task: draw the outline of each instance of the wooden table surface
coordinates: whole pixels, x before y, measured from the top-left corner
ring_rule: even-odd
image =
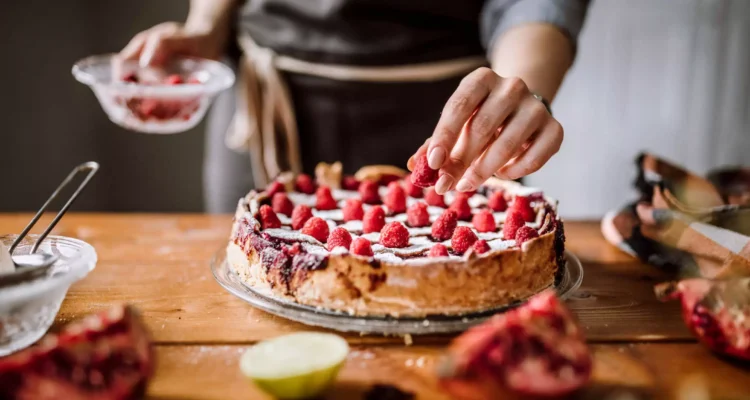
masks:
[[[158,369],[149,387],[149,397],[156,399],[268,399],[240,376],[237,359],[249,344],[285,333],[312,328],[264,313],[226,292],[214,280],[209,267],[209,259],[224,246],[230,230],[231,216],[168,214],[72,214],[63,219],[52,233],[82,239],[95,247],[99,260],[95,270],[71,288],[57,318],[57,323],[63,323],[118,303],[130,303],[140,310],[156,344]],[[653,285],[670,277],[654,267],[643,264],[606,243],[601,236],[598,222],[566,222],[567,249],[581,259],[585,272],[582,286],[568,302],[580,320],[595,357],[594,379],[576,398],[621,400],[637,398],[682,399],[750,399],[750,368],[718,358],[696,342],[681,320],[678,302],[661,303],[653,296]],[[415,336],[409,347],[398,337],[345,335],[352,347],[352,352],[328,399],[358,399],[376,383],[387,383],[416,394],[418,399],[445,399],[445,394],[436,386],[433,367],[441,351],[453,336]],[[19,232],[30,219],[31,214],[0,214],[0,232]],[[711,397],[684,397],[679,395],[697,387],[704,389]],[[50,219],[45,217],[33,232],[40,232]],[[614,396],[624,391],[646,397]]]

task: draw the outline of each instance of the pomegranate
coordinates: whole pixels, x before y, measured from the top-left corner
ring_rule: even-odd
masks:
[[[655,293],[660,300],[665,301],[677,299],[681,300],[683,319],[687,325],[700,341],[717,353],[744,360],[750,360],[750,278],[746,278],[727,280],[713,280],[701,278],[686,279],[686,280],[667,282],[655,286]]]
[[[457,399],[490,399],[532,396],[559,396],[571,393],[586,384],[592,373],[592,358],[580,328],[572,313],[558,299],[554,291],[547,290],[529,299],[527,303],[505,313],[496,315],[482,324],[470,329],[454,340],[449,347],[446,355],[439,367],[439,381]]]
[[[38,344],[0,360],[0,398],[45,400],[51,399],[86,400],[113,400],[142,398],[153,371],[153,350],[147,333],[137,316],[136,312],[128,306],[117,306],[103,312],[85,317],[80,321],[66,325],[59,334],[48,333]]]

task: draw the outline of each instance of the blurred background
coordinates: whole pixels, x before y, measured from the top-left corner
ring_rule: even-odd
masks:
[[[652,151],[702,174],[716,166],[750,164],[750,0],[594,0],[582,33],[577,59],[552,107],[567,134],[561,152],[539,172],[527,178],[527,184],[538,186],[561,201],[561,210],[566,218],[595,218],[632,200],[631,180],[635,177],[634,157],[641,151]],[[0,159],[4,184],[0,201],[0,211],[28,211],[37,209],[60,181],[77,164],[94,159],[103,167],[73,208],[90,211],[204,212],[202,171],[205,121],[193,130],[177,135],[146,135],[125,130],[108,121],[90,89],[74,80],[70,72],[73,62],[91,54],[119,51],[135,33],[164,21],[183,21],[188,11],[188,0],[132,0],[127,2],[82,0],[61,2],[5,1],[0,17],[3,58],[0,68],[4,96],[0,96],[1,124]]]

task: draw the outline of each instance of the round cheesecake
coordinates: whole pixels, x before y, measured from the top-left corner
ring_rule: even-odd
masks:
[[[386,316],[400,318],[418,318],[430,316],[457,316],[492,310],[527,298],[551,286],[564,263],[564,232],[562,220],[557,216],[557,201],[544,195],[542,191],[513,182],[491,178],[467,199],[472,215],[484,210],[490,211],[496,224],[494,228],[477,230],[469,217],[456,223],[468,228],[487,245],[482,252],[472,247],[460,254],[453,248],[451,239],[437,241],[432,234],[432,226],[446,208],[438,206],[427,206],[430,226],[410,227],[406,213],[392,211],[384,204],[362,204],[365,212],[371,207],[380,206],[386,211],[385,223],[398,222],[408,230],[408,242],[399,247],[388,247],[382,243],[380,232],[363,233],[363,222],[359,220],[344,220],[342,209],[347,199],[361,197],[352,182],[374,181],[379,185],[378,192],[382,199],[386,196],[389,182],[406,183],[407,172],[391,166],[364,167],[351,177],[342,177],[340,163],[331,165],[321,163],[316,170],[315,185],[330,187],[337,209],[316,210],[316,195],[296,191],[294,175],[284,174],[277,179],[289,200],[295,205],[303,204],[312,208],[312,215],[324,219],[331,231],[338,226],[346,229],[354,239],[360,237],[370,241],[373,256],[359,255],[342,246],[331,249],[322,241],[292,228],[291,217],[277,212],[279,227],[263,229],[260,207],[272,204],[268,190],[254,190],[239,200],[227,249],[227,260],[244,283],[256,292],[324,310],[342,312],[358,316]],[[522,222],[536,233],[519,245],[514,238],[504,238],[503,226],[518,197],[524,197],[534,213]],[[511,207],[502,211],[489,208],[489,197],[499,191]],[[447,255],[430,256],[430,251],[439,242],[448,250]],[[407,206],[426,200],[417,194],[406,198]],[[449,208],[456,197],[455,191],[444,195],[444,202]]]

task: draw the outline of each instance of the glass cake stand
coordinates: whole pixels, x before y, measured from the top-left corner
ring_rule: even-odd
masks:
[[[461,332],[484,321],[495,314],[503,312],[520,305],[523,301],[476,313],[453,316],[430,316],[422,318],[369,317],[353,316],[347,313],[323,309],[299,304],[252,288],[244,284],[226,260],[226,250],[222,249],[215,254],[210,263],[213,274],[217,282],[229,292],[263,311],[311,326],[321,327],[343,332],[352,332],[362,334],[402,335],[409,334],[415,335],[438,334]],[[583,268],[578,258],[567,250],[565,254],[567,260],[564,267],[560,270],[553,286],[562,300],[566,298],[580,287],[583,277]]]

